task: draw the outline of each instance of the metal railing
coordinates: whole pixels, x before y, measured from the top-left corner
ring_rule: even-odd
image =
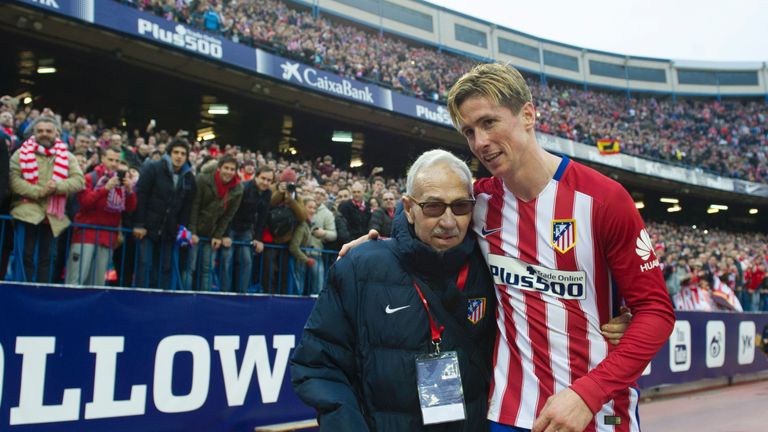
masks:
[[[301,250],[316,262],[310,267],[303,264],[289,253],[287,245],[265,244],[263,253],[257,253],[250,241],[233,240],[230,246],[213,249],[210,238],[202,237],[196,246],[181,246],[173,239],[135,239],[131,229],[74,223],[56,238],[40,234],[40,230],[51,229],[43,224],[36,227],[17,222],[12,216],[0,215],[0,244],[2,248],[2,260],[0,264],[0,277],[6,280],[87,286],[105,286],[155,288],[169,290],[180,290],[301,295],[316,295],[324,288],[328,270],[336,259],[337,251],[310,249]],[[42,228],[34,233],[24,228]]]

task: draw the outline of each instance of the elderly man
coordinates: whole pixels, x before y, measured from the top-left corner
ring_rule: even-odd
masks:
[[[480,255],[474,252],[474,238],[467,234],[474,204],[470,171],[464,163],[448,152],[435,150],[423,154],[409,170],[403,213],[395,219],[394,241],[369,243],[356,249],[332,268],[326,288],[321,294],[305,328],[305,332],[292,360],[291,371],[295,390],[304,401],[318,410],[321,431],[395,431],[400,432],[428,430],[426,424],[443,421],[440,431],[482,431],[488,428],[485,418],[495,311],[492,283]],[[452,365],[441,374],[449,385],[440,389],[454,394],[455,386],[463,386],[463,400],[453,400],[451,405],[431,406],[429,397],[432,387],[417,377],[417,369],[443,368],[442,359]],[[434,409],[447,409],[444,416],[436,416]]]
[[[11,215],[17,220],[16,231],[16,263],[21,265],[14,266],[14,280],[43,282],[51,279],[50,249],[55,247],[55,238],[71,224],[65,213],[67,196],[80,191],[84,185],[84,177],[76,158],[67,150],[67,146],[59,138],[60,130],[56,118],[41,115],[31,126],[33,135],[23,143],[18,151],[10,159],[10,184],[14,197],[11,206]]]

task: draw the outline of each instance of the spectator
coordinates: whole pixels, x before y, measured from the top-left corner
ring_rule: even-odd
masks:
[[[330,177],[332,175],[336,168],[333,164],[333,159],[329,154],[323,157],[322,161],[317,160],[316,168],[322,176]]]
[[[345,201],[347,201],[351,199],[351,193],[349,189],[343,188],[339,189],[336,195],[335,204],[337,208]]]
[[[315,216],[317,211],[317,204],[314,198],[303,198],[303,205],[307,215],[307,220],[297,226],[289,245],[289,251],[295,261],[293,268],[293,282],[295,289],[289,291],[304,295],[319,294],[324,274],[324,268],[320,251],[323,247],[320,237],[313,233],[321,228],[313,226],[312,220]],[[315,250],[305,252],[302,248],[310,248]]]
[[[127,170],[118,170],[121,151],[119,147],[113,146],[105,150],[101,158],[101,164],[85,177],[85,189],[78,194],[79,209],[74,218],[75,223],[116,228],[120,228],[122,212],[133,212],[136,207],[136,196],[134,192],[135,180]],[[105,275],[109,265],[113,250],[118,247],[118,232],[76,227],[73,231],[67,263],[66,274],[66,283],[70,285],[96,285],[101,286],[105,284]]]
[[[257,171],[253,180],[247,180],[243,182],[244,186],[243,195],[240,205],[231,222],[228,236],[223,239],[221,284],[223,291],[228,292],[232,290],[232,280],[237,288],[237,292],[246,293],[253,275],[252,268],[252,261],[253,253],[260,254],[264,251],[263,234],[266,224],[272,193],[270,187],[274,180],[275,174],[273,169],[268,166],[263,166]],[[233,240],[242,244],[232,245]],[[246,246],[242,242],[251,246]]]
[[[287,167],[280,173],[280,182],[271,188],[272,194],[270,205],[270,214],[267,226],[270,236],[271,242],[277,245],[287,245],[290,241],[297,226],[301,224],[307,220],[306,212],[297,195],[296,190],[297,173],[291,168]],[[264,263],[265,269],[262,273],[262,286],[273,293],[279,293],[288,285],[285,276],[286,272],[283,267],[287,266],[289,253],[283,248],[272,248],[266,250],[264,254]]]
[[[371,215],[369,207],[365,205],[364,196],[364,190],[361,182],[354,182],[351,188],[352,199],[339,203],[339,211],[346,220],[348,229],[352,238],[357,238],[367,233]]]
[[[761,310],[760,303],[760,290],[762,287],[766,275],[765,270],[765,265],[758,262],[753,262],[749,269],[745,274],[746,290],[746,295],[742,304],[744,311],[754,311],[756,312]]]
[[[71,223],[65,212],[67,196],[82,190],[84,183],[84,178],[76,159],[59,138],[59,126],[55,117],[41,116],[30,127],[34,134],[22,144],[20,150],[13,154],[10,161],[10,182],[11,190],[15,195],[11,207],[11,215],[19,222],[16,226],[16,236],[14,280],[44,282],[52,279],[51,271],[50,252],[51,248],[55,249],[55,240]]]
[[[9,150],[13,145],[13,138],[4,132],[5,131],[0,130],[0,209],[3,209],[3,212],[7,211],[6,200],[8,198],[9,186],[9,173],[10,167]]]
[[[10,142],[7,142],[6,152],[10,151],[11,149],[15,149],[18,145],[19,139],[14,130],[14,119],[13,114],[9,111],[0,112],[0,134],[3,134],[4,140],[6,139]]]
[[[234,157],[225,155],[215,164],[216,168],[203,169],[196,179],[196,191],[193,201],[190,218],[189,229],[192,234],[192,246],[185,284],[188,289],[211,291],[211,272],[213,265],[213,253],[217,252],[221,246],[228,227],[240,204],[243,194],[243,188],[237,175],[237,163]],[[209,241],[200,242],[200,236],[208,237]]]
[[[172,272],[172,260],[174,256],[174,248],[179,227],[188,225],[193,201],[195,196],[196,186],[192,168],[188,161],[189,145],[185,139],[177,138],[171,142],[168,149],[169,153],[157,161],[151,162],[143,167],[137,185],[137,210],[134,215],[134,226],[133,233],[136,239],[141,242],[136,280],[136,286],[170,289],[179,287],[180,280],[175,279],[181,275],[176,271]]]
[[[327,192],[321,187],[317,187],[313,190],[317,209],[316,213],[312,218],[310,230],[312,235],[321,241],[323,249],[337,240],[337,232],[334,214],[327,208],[328,197]]]
[[[244,161],[241,169],[239,172],[239,176],[241,181],[246,182],[252,179],[257,175],[256,173],[255,162],[250,159]]]
[[[382,198],[383,204],[382,208],[378,208],[372,213],[369,228],[378,231],[381,236],[387,237],[391,237],[392,222],[394,218],[396,204],[395,195],[388,191],[383,193]]]

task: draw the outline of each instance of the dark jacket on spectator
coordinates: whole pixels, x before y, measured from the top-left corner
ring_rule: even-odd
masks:
[[[440,254],[416,238],[404,215],[396,217],[395,240],[366,243],[353,250],[331,268],[327,286],[320,295],[306,325],[302,338],[291,361],[291,378],[296,393],[304,402],[317,409],[321,432],[374,430],[380,432],[413,432],[420,431],[465,432],[488,431],[486,415],[492,349],[495,334],[493,282],[470,233],[459,246]],[[458,351],[467,420],[428,426],[423,426],[416,380],[415,356],[434,352],[426,311],[414,287],[414,276],[428,302],[430,310],[438,324],[446,327],[442,334],[441,351]],[[468,318],[469,301],[484,299],[485,311],[475,325]],[[456,286],[457,273],[465,262],[469,267],[464,291]],[[385,308],[410,306],[394,314],[386,313]],[[464,334],[463,343],[458,334]]]
[[[243,188],[239,183],[230,189],[226,195],[226,200],[219,197],[214,177],[216,172],[215,168],[201,173],[196,178],[196,191],[192,206],[189,225],[189,229],[194,235],[220,239],[226,235],[226,230],[239,206],[242,198]]]
[[[170,158],[166,155],[160,160],[151,162],[143,167],[137,186],[137,196],[138,200],[137,209],[134,215],[134,228],[146,228],[148,237],[155,241],[162,237],[169,238],[175,238],[179,225],[188,226],[193,201],[196,189],[195,179],[189,162],[185,163],[178,174],[178,181],[174,184],[174,174]]]
[[[254,180],[250,180],[245,183],[241,203],[230,224],[230,229],[239,232],[251,230],[253,235],[253,239],[261,241],[266,224],[272,193],[270,189],[264,191],[260,191]]]
[[[369,229],[374,229],[378,231],[381,236],[387,237],[391,237],[392,223],[393,218],[388,214],[386,209],[380,207],[372,213],[370,222]]]
[[[351,199],[339,204],[339,211],[346,220],[350,235],[353,239],[361,236],[367,233],[371,215],[370,209],[366,204],[364,212],[360,210],[357,205],[356,206]]]

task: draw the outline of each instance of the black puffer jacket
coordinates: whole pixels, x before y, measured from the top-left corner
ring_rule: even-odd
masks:
[[[250,180],[244,185],[243,196],[240,205],[232,220],[229,229],[239,232],[252,231],[253,239],[261,241],[265,227],[272,194],[271,190],[260,191],[254,180]]]
[[[171,161],[167,155],[160,160],[151,162],[143,167],[136,189],[138,202],[136,211],[134,215],[134,227],[147,229],[147,236],[153,240],[157,240],[162,237],[168,238],[176,236],[179,225],[188,225],[194,196],[196,190],[195,179],[188,162],[180,169],[178,181],[174,187],[173,175]]]
[[[308,404],[318,410],[321,432],[362,431],[405,432],[412,431],[479,432],[488,430],[486,416],[492,349],[495,332],[495,303],[492,281],[473,238],[469,234],[462,244],[440,255],[416,238],[413,230],[402,213],[395,217],[393,240],[370,242],[355,249],[331,269],[328,285],[319,297],[291,363],[292,382],[296,393]],[[442,351],[458,350],[468,420],[427,426],[423,426],[416,381],[415,356],[433,351],[427,314],[413,285],[414,280],[420,285],[438,325],[445,325],[441,347]],[[485,315],[475,325],[468,320],[468,299],[485,299]],[[456,280],[460,267],[469,262],[467,282],[463,291],[457,289]],[[464,344],[457,336],[462,328],[466,337]]]

